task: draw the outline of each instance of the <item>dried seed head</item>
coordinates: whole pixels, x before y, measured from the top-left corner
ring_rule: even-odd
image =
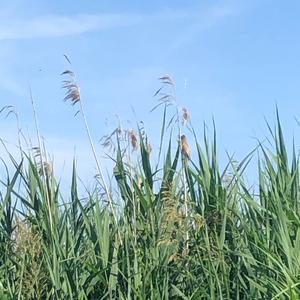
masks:
[[[182,125],[183,125],[188,122],[190,118],[188,110],[184,107],[182,109]]]
[[[174,85],[174,82],[172,78],[167,74],[165,75],[160,77],[159,80],[163,81],[161,82],[167,84]]]
[[[66,90],[66,94],[64,98],[64,101],[70,101],[72,105],[74,105],[78,102],[80,101],[80,90],[79,86],[75,80],[75,75],[73,71],[67,70],[60,75],[64,75],[69,76],[69,80],[65,80],[64,79],[62,88]]]
[[[137,150],[138,146],[138,139],[135,131],[133,129],[129,131],[128,132],[128,136],[131,143],[132,148],[133,152],[135,150]]]
[[[39,147],[34,147],[32,148],[33,154],[33,156],[36,157],[40,157],[41,155],[41,151]]]
[[[114,141],[114,137],[121,138],[122,138],[123,131],[121,127],[117,127],[117,128],[113,130],[110,134],[106,135],[103,136],[100,140],[101,144],[103,147],[109,149],[107,150],[114,153],[116,150],[116,145]]]
[[[39,174],[41,175],[45,174],[47,177],[51,176],[53,172],[53,168],[52,163],[44,162],[43,163],[43,169],[41,165],[39,167]]]
[[[73,77],[75,76],[74,72],[70,70],[66,70],[60,74],[63,75],[69,75]]]
[[[191,158],[191,150],[187,142],[186,136],[185,135],[181,135],[180,140],[182,154],[185,156],[189,159]]]
[[[51,176],[53,172],[53,167],[52,163],[45,163],[45,167],[43,168],[45,168],[45,172],[46,176]]]

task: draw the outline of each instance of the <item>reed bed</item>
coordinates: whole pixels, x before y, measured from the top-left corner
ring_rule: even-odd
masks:
[[[22,151],[21,162],[10,156],[14,167],[0,184],[0,299],[219,299],[300,299],[300,244],[299,159],[295,150],[288,156],[279,119],[271,133],[273,146],[267,147],[262,142],[239,164],[230,158],[225,170],[220,170],[217,155],[217,141],[215,129],[210,139],[206,130],[200,141],[195,132],[188,109],[177,107],[173,80],[168,76],[161,77],[162,86],[155,94],[158,100],[156,109],[162,109],[162,122],[159,149],[152,149],[148,136],[141,123],[134,128],[126,129],[119,127],[101,140],[114,164],[111,181],[105,178],[85,115],[79,87],[72,71],[65,71],[64,75],[70,77],[63,83],[66,90],[66,99],[78,108],[87,132],[98,173],[95,177],[95,190],[87,191],[84,198],[78,197],[78,177],[74,160],[69,197],[62,197],[53,167],[40,140],[39,146],[28,153]],[[248,187],[243,175],[254,153],[257,158],[257,188]]]

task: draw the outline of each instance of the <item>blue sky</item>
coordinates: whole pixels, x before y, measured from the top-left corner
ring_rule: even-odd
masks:
[[[92,159],[82,124],[78,118],[74,118],[75,109],[62,101],[61,78],[60,73],[68,66],[62,54],[67,54],[72,61],[72,66],[78,76],[94,138],[97,141],[117,125],[117,114],[127,127],[133,127],[136,119],[132,111],[133,107],[138,120],[144,120],[153,137],[153,144],[156,145],[161,113],[149,114],[150,109],[157,103],[152,94],[160,87],[158,77],[169,73],[176,82],[178,105],[188,107],[195,129],[201,134],[204,120],[211,125],[212,115],[216,122],[221,157],[226,157],[225,152],[235,153],[238,160],[245,156],[256,144],[255,137],[263,138],[267,133],[264,116],[273,124],[275,120],[275,104],[279,107],[282,122],[288,138],[298,138],[299,129],[293,117],[300,117],[300,40],[299,1],[117,1],[56,1],[15,0],[11,1],[0,1],[0,106],[14,105],[19,112],[22,128],[33,136],[33,121],[29,98],[29,85],[31,86],[37,107],[41,131],[46,140],[48,149],[55,157],[57,173],[63,177],[69,172],[75,145],[79,168],[84,179],[88,178],[94,173]],[[0,137],[9,142],[11,149],[16,141],[16,132],[14,119],[1,117]],[[98,143],[97,148],[101,154],[101,148]],[[0,148],[0,154],[5,152]]]

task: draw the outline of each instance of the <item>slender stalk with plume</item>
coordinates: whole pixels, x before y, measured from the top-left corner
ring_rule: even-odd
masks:
[[[79,112],[83,119],[86,131],[92,151],[96,164],[97,170],[99,174],[100,182],[101,185],[104,190],[108,200],[109,206],[111,210],[116,227],[117,225],[117,218],[114,207],[112,198],[111,197],[111,193],[106,183],[104,175],[101,167],[100,162],[97,156],[95,148],[89,127],[85,113],[83,101],[81,97],[79,84],[77,83],[75,73],[70,70],[66,70],[60,75],[64,75],[69,77],[69,79],[63,81],[63,85],[62,87],[66,90],[66,94],[63,101],[70,101],[72,105],[76,105],[78,103],[80,106]],[[122,243],[121,236],[118,230],[119,239],[121,245]],[[68,60],[69,64],[71,62]]]
[[[179,140],[179,144],[181,151],[182,155],[183,173],[183,177],[184,199],[184,213],[186,220],[188,217],[189,206],[188,203],[188,194],[186,173],[187,171],[187,165],[188,161],[191,157],[191,151],[189,146],[187,142],[186,136],[182,132],[182,127],[187,124],[190,120],[189,111],[184,107],[180,109],[176,102],[176,89],[175,82],[169,74],[159,77],[159,79],[163,85],[158,89],[154,95],[159,97],[159,103],[150,111],[153,111],[163,104],[165,106],[163,123],[163,127],[160,144],[160,149],[158,163],[159,163],[163,140],[165,132],[165,128],[168,128],[171,124],[175,124],[178,128]],[[170,106],[175,106],[176,112],[171,118],[167,126],[165,123],[166,115],[166,109]],[[189,246],[189,233],[190,232],[186,231],[185,246],[186,252],[188,252]],[[165,92],[164,89],[167,85],[171,88],[170,92]]]

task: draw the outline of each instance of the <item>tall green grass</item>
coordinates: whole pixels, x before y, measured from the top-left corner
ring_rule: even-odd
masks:
[[[13,175],[8,170],[0,189],[0,299],[300,299],[300,243],[299,160],[295,150],[291,155],[287,154],[279,117],[275,130],[271,130],[274,148],[269,149],[262,143],[239,164],[230,159],[225,170],[220,170],[218,165],[216,131],[210,140],[205,130],[203,137],[199,140],[187,116],[176,109],[175,117],[168,119],[169,102],[162,100],[163,114],[159,154],[152,153],[148,136],[141,126],[137,126],[136,133],[118,129],[108,139],[116,146],[110,158],[114,161],[113,180],[103,184],[104,178],[97,182],[95,189],[87,192],[84,198],[79,198],[76,165],[74,160],[70,195],[66,199],[61,196],[60,187],[52,170],[47,169],[47,160],[42,163],[32,154],[24,153],[22,161],[17,161],[11,157],[14,166]],[[253,190],[244,181],[243,174],[254,153],[258,153],[258,188]],[[186,156],[178,135],[189,132],[189,142],[193,152],[191,159]]]

